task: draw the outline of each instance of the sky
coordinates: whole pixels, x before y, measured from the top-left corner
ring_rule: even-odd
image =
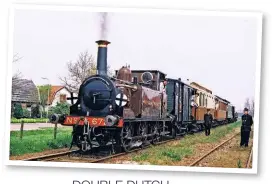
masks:
[[[168,78],[179,78],[196,82],[212,90],[214,94],[229,100],[236,108],[242,110],[246,97],[253,98],[255,90],[255,75],[257,56],[257,18],[251,17],[184,15],[136,13],[112,13],[108,13],[107,38],[111,43],[108,47],[108,65],[115,71],[128,63],[132,69],[139,69],[146,70],[155,69],[167,74]],[[16,10],[14,26],[14,53],[22,57],[19,61],[13,64],[13,73],[20,71],[24,79],[31,79],[37,85],[48,84],[47,80],[42,79],[42,77],[48,78],[51,85],[63,85],[58,78],[67,76],[67,62],[76,61],[80,52],[89,51],[96,59],[97,51],[97,46],[95,42],[100,39],[100,14],[91,12],[31,10]]]

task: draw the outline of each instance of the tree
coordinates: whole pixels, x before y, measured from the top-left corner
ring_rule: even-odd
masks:
[[[250,102],[249,97],[248,99],[247,97],[245,102],[244,107],[248,109],[249,113],[250,112],[251,106],[250,107]]]
[[[250,115],[254,116],[254,109],[255,103],[254,99],[251,99],[251,102],[249,98],[246,98],[245,105],[244,104],[245,108],[247,108]]]
[[[17,71],[12,77],[12,80],[21,78],[22,77],[21,72]],[[13,57],[13,63],[15,63],[22,59],[22,57],[19,57],[18,54],[15,54]]]
[[[251,112],[250,112],[253,117],[254,117],[254,113],[255,101],[253,98],[251,101],[250,108],[251,106],[250,110],[251,108]]]
[[[68,77],[66,77],[60,78],[60,79],[65,87],[66,86],[70,91],[74,92],[78,92],[80,86],[87,77],[88,79],[88,77],[96,74],[96,61],[95,61],[93,56],[86,51],[80,53],[78,58],[76,62],[73,62],[71,61],[67,63],[68,75]],[[112,76],[112,72],[109,70],[110,68],[108,65],[108,75]]]
[[[37,86],[39,91],[40,101],[41,105],[45,111],[45,106],[49,103],[48,100],[48,92],[49,90],[49,94],[50,96],[51,86],[52,85],[44,85],[40,86]]]
[[[21,105],[22,104],[16,103],[14,109],[14,117],[18,119],[22,118],[23,116],[23,109]]]

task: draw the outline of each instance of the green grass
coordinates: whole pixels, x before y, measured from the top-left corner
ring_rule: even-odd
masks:
[[[241,165],[241,161],[240,158],[237,162],[237,167],[239,168],[243,167]]]
[[[155,165],[162,164],[168,164],[166,165],[179,161],[181,161],[184,157],[192,155],[194,153],[195,145],[201,143],[212,143],[217,142],[222,138],[233,131],[233,130],[241,125],[241,122],[235,122],[235,123],[224,126],[218,127],[214,129],[211,129],[211,133],[210,136],[203,136],[204,133],[202,133],[202,136],[197,134],[193,135],[188,135],[184,138],[182,139],[176,144],[171,145],[171,147],[166,145],[163,145],[152,147],[149,149],[145,150],[140,154],[135,154],[132,156],[132,160],[138,162],[148,162]]]
[[[47,118],[23,118],[21,119],[11,118],[11,123],[22,123],[20,122],[29,123],[45,123],[47,120],[47,123],[49,119]]]
[[[71,142],[71,135],[72,129],[67,127],[63,128],[58,128],[57,132],[57,136],[55,140],[54,137],[54,128],[43,128],[39,130],[32,130],[24,131],[22,141],[20,138],[20,131],[11,131],[10,136],[10,156],[14,156],[21,155],[28,153],[32,153],[39,152],[46,150],[61,148],[69,147]]]

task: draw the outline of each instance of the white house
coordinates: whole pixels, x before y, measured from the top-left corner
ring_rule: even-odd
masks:
[[[51,86],[50,94],[49,97],[49,101],[48,105],[50,106],[54,106],[58,104],[56,103],[68,102],[66,103],[72,104],[71,101],[72,100],[68,100],[66,99],[71,97],[71,92],[64,86]],[[73,93],[73,97],[77,97],[77,94]],[[74,100],[74,104],[76,101],[77,100]]]

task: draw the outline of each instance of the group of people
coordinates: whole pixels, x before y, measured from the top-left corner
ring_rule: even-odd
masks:
[[[249,137],[250,137],[251,127],[253,123],[253,119],[251,115],[248,114],[248,110],[246,107],[244,110],[244,113],[241,118],[242,122],[241,129],[241,139],[240,144],[241,148],[243,146],[248,147]],[[205,131],[205,135],[208,136],[210,135],[210,131],[213,119],[212,113],[211,115],[209,108],[204,116],[204,123]]]

